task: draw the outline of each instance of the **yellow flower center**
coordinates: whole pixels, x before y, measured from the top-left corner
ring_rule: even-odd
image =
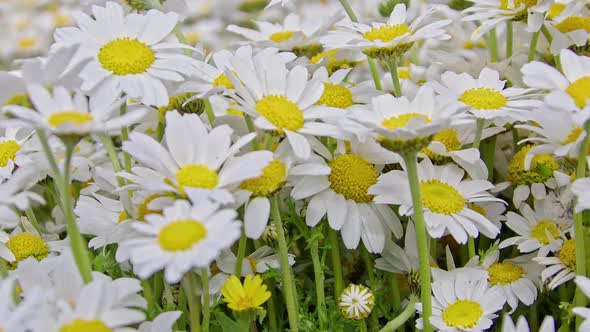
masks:
[[[352,92],[346,87],[342,85],[330,83],[324,83],[324,89],[323,93],[321,97],[316,104],[345,109],[354,104]]]
[[[269,36],[269,40],[278,43],[285,41],[293,37],[293,36],[295,32],[293,31],[281,31],[283,32],[278,32],[274,33]]]
[[[410,120],[417,118],[423,118],[425,123],[429,123],[431,120],[427,115],[416,113],[407,113],[397,116],[393,116],[387,119],[382,121],[382,126],[390,130],[393,130],[406,127]]]
[[[123,75],[138,74],[146,72],[155,61],[155,54],[148,45],[134,38],[125,37],[123,38],[118,38],[104,45],[100,50],[98,54],[98,60],[104,69],[112,72],[116,75]]]
[[[207,233],[207,229],[199,220],[187,219],[185,220],[176,220],[162,228],[158,236],[158,242],[163,249],[167,251],[180,251],[189,249],[206,237]]]
[[[397,69],[399,79],[411,79],[411,73],[409,68],[405,67],[400,67],[402,68],[398,68],[398,71]]]
[[[573,129],[572,130],[568,135],[566,139],[566,140],[563,141],[562,144],[566,145],[574,142],[579,138],[583,131],[583,128],[579,127],[577,127]]]
[[[372,201],[373,196],[368,194],[368,189],[377,182],[378,177],[378,173],[373,166],[366,160],[356,155],[350,154],[345,154],[337,157],[328,164],[331,169],[331,173],[328,178],[331,184],[331,189],[337,193],[342,195],[347,199],[360,203],[366,203]]]
[[[524,166],[524,158],[533,146],[529,145],[524,147],[512,157],[508,167],[507,180],[517,185],[529,185],[535,183],[543,183],[553,176],[553,172],[559,168],[559,164],[553,156],[549,154],[538,154],[533,157],[529,171],[525,171]]]
[[[451,128],[442,130],[433,136],[433,141],[439,142],[445,145],[447,152],[455,151],[460,149],[462,147],[462,143],[459,139],[458,134],[456,130]],[[443,158],[428,148],[423,148],[422,152],[435,161]]]
[[[18,40],[18,48],[22,50],[28,50],[33,48],[38,45],[38,41],[36,38],[30,37],[26,37]]]
[[[479,110],[495,110],[499,109],[503,107],[507,104],[507,98],[503,94],[498,91],[494,89],[488,88],[474,88],[465,91],[460,97],[459,100],[474,109]]]
[[[48,256],[49,252],[49,248],[43,239],[39,236],[29,233],[20,233],[10,238],[8,242],[6,243],[6,247],[12,252],[16,259],[17,263],[27,258],[32,257],[40,261]]]
[[[576,248],[574,239],[569,239],[563,243],[562,247],[558,254],[558,256],[562,263],[570,269],[570,270],[575,271],[576,269]]]
[[[564,3],[554,3],[550,8],[547,13],[549,19],[552,19],[558,16],[562,13],[566,6]]]
[[[531,228],[530,237],[537,239],[541,244],[546,245],[550,243],[550,238],[548,234],[550,234],[553,239],[558,238],[559,234],[558,228],[554,222],[550,220],[540,220],[535,226]]]
[[[465,198],[453,187],[448,184],[436,179],[432,179],[425,181],[421,181],[420,186],[422,194],[422,200],[424,207],[435,213],[450,215],[462,211],[466,203]]]
[[[58,127],[62,125],[67,124],[81,125],[85,123],[89,122],[93,120],[93,116],[91,114],[87,113],[72,111],[64,111],[62,112],[57,112],[50,115],[48,119],[48,124],[52,127]]]
[[[480,320],[484,313],[479,303],[474,301],[468,300],[459,300],[449,306],[443,311],[442,316],[444,322],[449,326],[454,327],[471,328],[475,326]]]
[[[21,147],[16,141],[12,140],[6,140],[8,141],[1,142],[0,145],[0,167],[3,167],[7,165],[9,161],[13,161],[15,158],[17,153],[21,148]]]
[[[99,320],[74,320],[74,321],[60,328],[59,332],[112,332],[113,330],[108,327],[105,323]]]
[[[565,19],[559,23],[554,26],[563,33],[566,33],[577,30],[584,30],[590,33],[590,17],[574,16],[570,16]]]
[[[138,221],[144,221],[144,217],[147,215],[152,214],[160,214],[163,212],[160,210],[151,210],[148,206],[154,199],[162,197],[160,194],[153,194],[149,196],[138,206]]]
[[[225,73],[221,73],[218,77],[217,76],[213,82],[213,87],[218,87],[222,86],[228,89],[234,89],[234,86],[230,79],[229,79]]]
[[[203,165],[199,164],[188,164],[180,169],[176,174],[177,180],[180,186],[185,187],[185,186],[190,187],[213,189],[217,187],[218,181],[218,176],[216,172]]]
[[[406,24],[402,23],[403,24],[387,25],[383,25],[372,29],[368,31],[363,34],[363,38],[374,42],[377,40],[384,42],[389,42],[401,36],[412,32]]]
[[[257,112],[276,127],[281,134],[285,130],[296,131],[302,128],[304,123],[304,118],[303,113],[297,104],[289,100],[286,96],[280,95],[270,95],[261,99],[256,105]]]
[[[493,285],[501,284],[502,285],[507,285],[512,283],[518,280],[523,277],[525,273],[524,269],[520,266],[509,262],[503,262],[499,263],[495,263],[488,268],[489,277],[488,278],[489,282]]]
[[[255,196],[269,196],[278,190],[282,186],[286,179],[287,172],[286,171],[286,167],[279,159],[274,159],[270,164],[263,169],[262,175],[256,178],[243,181],[239,188],[250,191]]]
[[[585,76],[578,79],[572,83],[566,88],[566,92],[572,97],[575,103],[579,108],[583,108],[586,106],[587,100],[590,96],[590,76]]]

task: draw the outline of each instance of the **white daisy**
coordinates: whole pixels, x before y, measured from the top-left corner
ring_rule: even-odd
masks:
[[[569,50],[565,49],[560,52],[560,56],[562,72],[555,68],[544,63],[534,61],[522,67],[522,70],[524,83],[531,87],[550,90],[550,93],[544,98],[551,106],[568,111],[574,111],[583,109],[587,104],[587,99],[590,98],[590,58],[583,56],[579,56]]]
[[[45,173],[41,172],[35,167],[24,167],[16,170],[10,178],[4,182],[0,184],[0,228],[15,228],[21,220],[16,210],[23,211],[30,207],[33,203],[44,204],[44,199],[39,194],[28,190],[45,177]]]
[[[493,288],[489,288],[487,279],[481,278],[474,279],[464,273],[459,274],[452,274],[448,277],[440,278],[435,279],[432,285],[433,296],[432,300],[433,310],[433,314],[430,319],[432,326],[442,331],[481,331],[489,329],[492,325],[492,320],[498,316],[494,313],[501,310],[504,305],[504,300],[499,290]],[[419,318],[416,323],[416,327],[421,329],[423,325],[422,318]],[[417,304],[417,311],[422,312],[422,304]]]
[[[315,120],[334,116],[334,110],[315,105],[323,94],[323,83],[318,80],[308,80],[308,72],[306,68],[301,66],[295,66],[292,70],[287,69],[284,61],[279,55],[261,52],[251,57],[236,56],[230,60],[236,72],[225,71],[236,89],[230,94],[238,103],[243,112],[255,118],[254,125],[260,129],[277,132],[281,135],[285,135],[296,155],[303,159],[307,159],[311,153],[311,145],[304,135],[325,136],[346,139],[346,135],[334,125],[319,122]]]
[[[313,73],[313,79],[322,81],[324,86],[323,94],[316,104],[339,109],[347,109],[356,104],[367,104],[371,102],[372,98],[383,94],[383,92],[375,89],[373,81],[367,81],[352,85],[347,83],[347,78],[351,73],[352,69],[339,69],[330,75],[325,67],[320,67]]]
[[[493,120],[499,127],[507,122],[511,123],[520,119],[519,115],[530,111],[541,105],[542,101],[534,99],[535,95],[531,95],[532,89],[511,88],[505,88],[506,81],[500,79],[500,72],[487,68],[482,69],[477,80],[465,72],[460,74],[452,72],[446,72],[441,75],[441,83],[433,82],[432,86],[439,95],[437,97],[443,106],[466,111],[473,116],[479,119]]]
[[[451,23],[451,20],[440,20],[430,23],[425,23],[432,21],[432,17],[435,12],[434,7],[422,15],[416,18],[408,26],[407,19],[406,5],[402,3],[395,6],[386,24],[375,22],[370,25],[360,23],[348,22],[342,25],[342,30],[331,31],[321,40],[324,45],[329,48],[349,48],[362,50],[366,54],[371,57],[385,61],[401,56],[416,42],[427,39],[446,40],[450,38],[443,28]]]
[[[231,141],[232,129],[226,125],[221,125],[209,131],[197,114],[187,114],[181,115],[175,111],[166,112],[165,147],[150,136],[136,132],[131,134],[128,141],[123,142],[123,149],[143,165],[132,167],[132,174],[125,173],[123,176],[129,179],[133,183],[129,189],[142,188],[154,193],[165,193],[171,191],[184,194],[186,189],[212,195],[220,194],[215,197],[227,203],[233,201],[233,197],[225,195],[226,191],[219,191],[218,189],[237,186],[241,181],[259,176],[272,159],[272,153],[268,151],[255,151],[235,157],[236,153],[253,139],[256,134],[249,134],[239,139],[232,146]],[[211,148],[211,144],[215,144],[215,149]]]
[[[123,7],[116,3],[108,1],[106,7],[92,6],[93,17],[78,12],[74,17],[78,27],[61,28],[56,30],[54,37],[56,41],[52,48],[80,44],[74,63],[87,62],[79,74],[83,82],[81,89],[100,99],[118,97],[122,93],[147,105],[163,106],[168,104],[168,91],[163,82],[180,82],[185,79],[181,74],[188,75],[194,72],[193,64],[194,60],[178,51],[190,47],[179,43],[163,42],[180,20],[178,14],[171,12],[165,13],[155,10],[150,10],[144,14],[125,14]]]
[[[477,238],[480,232],[490,238],[495,238],[499,232],[499,228],[483,215],[469,208],[469,203],[490,202],[488,201],[504,202],[486,192],[494,186],[486,180],[463,180],[464,171],[454,164],[448,164],[444,166],[435,166],[428,158],[424,158],[418,165],[418,171],[427,230],[432,238],[439,238],[450,233],[458,243],[467,243],[468,237]],[[389,204],[400,205],[399,214],[410,216],[414,213],[407,174],[403,171],[394,170],[380,176],[377,184],[369,189],[369,193],[375,196],[374,201],[379,204]]]
[[[38,287],[35,293],[31,292],[23,299],[15,303],[15,296],[17,284],[14,278],[9,277],[0,280],[0,297],[4,298],[0,303],[0,327],[3,331],[18,332],[22,332],[29,331],[31,323],[45,310],[41,291]]]
[[[291,193],[291,197],[296,200],[310,198],[306,214],[306,222],[308,226],[313,227],[317,225],[326,214],[331,229],[340,230],[345,246],[349,249],[356,249],[361,239],[369,252],[378,253],[382,251],[386,241],[392,233],[399,239],[404,233],[399,219],[387,205],[375,204],[369,188],[376,183],[379,175],[378,166],[397,162],[399,157],[383,148],[375,142],[358,143],[353,141],[350,146],[350,152],[335,155],[327,164],[322,166],[323,174],[302,176],[292,180],[294,187]]]
[[[561,50],[569,48],[570,46],[577,47],[583,47],[588,43],[590,36],[589,32],[590,28],[590,21],[588,17],[589,12],[585,5],[585,1],[571,1],[565,5],[560,3],[556,3],[553,7],[557,8],[561,7],[561,11],[550,20],[547,21],[548,30],[551,34],[552,38],[550,50],[552,54],[559,54]],[[558,6],[555,5],[561,5],[564,7]]]
[[[242,265],[241,276],[261,274],[271,269],[279,270],[280,266],[280,258],[278,253],[272,248],[267,246],[263,246],[244,258]],[[223,250],[220,254],[216,261],[217,266],[221,271],[229,276],[236,273],[236,256],[229,250]],[[289,261],[289,265],[294,265],[295,261],[295,257],[292,253],[288,255]]]
[[[204,199],[194,205],[182,200],[175,201],[173,206],[165,207],[162,215],[156,214],[145,215],[146,222],[135,222],[131,225],[140,233],[137,237],[122,241],[119,245],[117,253],[117,261],[124,261],[128,256],[134,268],[134,272],[143,279],[147,278],[157,271],[164,269],[165,279],[170,283],[176,283],[180,281],[183,275],[193,268],[199,268],[208,267],[217,257],[221,250],[228,249],[240,236],[241,224],[235,219],[237,214],[234,210],[226,209],[220,209],[218,204]]]
[[[31,154],[40,150],[40,148],[35,141],[30,139],[32,135],[32,131],[19,128],[6,128],[3,136],[0,136],[0,181],[10,177],[17,166],[22,167],[32,162]]]
[[[570,238],[560,243],[560,247],[554,254],[554,256],[548,257],[539,257],[533,258],[536,262],[547,267],[542,272],[541,276],[544,283],[548,280],[551,279],[547,286],[552,290],[576,277],[576,243],[574,238]]]
[[[51,94],[44,86],[37,84],[28,84],[27,90],[34,109],[13,105],[4,106],[4,110],[16,119],[6,120],[7,126],[12,124],[25,127],[45,129],[58,135],[66,135],[70,134],[85,135],[91,133],[110,132],[140,121],[145,114],[145,109],[138,109],[121,116],[119,110],[122,100],[95,96],[89,99],[80,92],[73,94],[62,86],[53,87]]]
[[[520,252],[525,253],[533,252],[538,250],[537,256],[542,257],[546,256],[551,252],[559,251],[562,241],[562,233],[567,230],[574,223],[570,220],[563,223],[557,218],[556,211],[548,200],[535,201],[535,211],[527,204],[523,204],[520,210],[520,214],[510,211],[506,215],[506,226],[513,230],[518,235],[508,238],[500,243],[499,248],[502,249],[513,245],[517,245]]]
[[[543,24],[545,15],[553,3],[553,0],[474,0],[472,5],[464,11],[471,14],[465,17],[464,20],[473,21],[480,21],[483,23],[471,34],[474,40],[479,38],[493,28],[506,21],[519,21],[527,19],[527,32],[538,32]]]
[[[419,271],[419,258],[417,246],[415,229],[412,221],[408,221],[405,233],[404,242],[404,248],[402,248],[394,242],[390,240],[386,241],[384,249],[382,252],[380,257],[375,260],[375,267],[378,269],[394,273],[412,274]]]
[[[350,284],[347,288],[345,288],[340,296],[339,306],[344,317],[348,319],[355,320],[365,319],[369,316],[375,304],[375,298],[371,290],[363,285]]]
[[[521,315],[518,319],[516,326],[509,314],[505,314],[502,326],[502,332],[531,332],[527,321],[525,316]],[[545,316],[541,325],[538,332],[555,332],[555,325],[554,320],[552,316]]]

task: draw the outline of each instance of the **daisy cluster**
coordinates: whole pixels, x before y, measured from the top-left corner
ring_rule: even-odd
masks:
[[[0,2],[0,25],[4,32],[0,54],[0,182],[0,332],[343,331],[590,331],[590,176],[590,2],[583,0],[355,0],[169,0],[81,1],[30,0]]]

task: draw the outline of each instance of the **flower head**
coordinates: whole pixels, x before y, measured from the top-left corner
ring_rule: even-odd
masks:
[[[339,305],[343,316],[348,319],[355,320],[364,319],[369,316],[375,304],[375,298],[371,290],[363,285],[350,284],[347,288],[345,288],[340,297]]]
[[[221,291],[224,300],[230,309],[239,312],[261,309],[261,306],[271,297],[271,293],[267,290],[267,286],[263,283],[262,279],[258,274],[253,278],[251,274],[246,276],[243,285],[235,275],[232,275],[226,282]]]

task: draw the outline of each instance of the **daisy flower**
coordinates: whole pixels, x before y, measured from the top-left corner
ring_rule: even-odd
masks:
[[[585,2],[581,1],[571,1],[566,5],[557,3],[554,5],[562,5],[561,11],[555,14],[553,18],[547,21],[547,27],[553,38],[550,49],[552,54],[559,54],[561,50],[568,49],[571,45],[574,48],[586,46],[590,38],[590,21],[588,18],[589,11],[585,6]]]
[[[404,248],[402,248],[392,241],[386,241],[384,249],[381,253],[381,256],[375,260],[375,267],[378,269],[394,273],[412,274],[419,271],[419,258],[417,246],[415,229],[412,221],[408,221],[405,233],[404,242]]]
[[[238,34],[246,39],[251,41],[258,48],[273,47],[286,51],[297,50],[302,51],[307,48],[318,49],[319,53],[323,49],[318,43],[320,37],[338,21],[342,18],[342,14],[339,12],[326,18],[310,20],[302,20],[299,15],[292,13],[286,16],[282,23],[271,23],[263,21],[253,21],[258,29],[256,30],[237,26],[232,24],[227,27],[228,31]]]
[[[353,141],[350,146],[350,152],[338,154],[329,160],[327,164],[322,167],[323,174],[303,176],[292,180],[294,186],[290,196],[296,200],[310,198],[306,214],[306,222],[308,226],[313,227],[317,225],[326,214],[330,228],[341,231],[345,246],[349,249],[356,249],[361,239],[369,252],[378,253],[382,251],[386,241],[392,232],[397,239],[402,236],[403,230],[399,219],[387,205],[375,204],[369,188],[376,183],[379,175],[377,165],[382,165],[398,162],[398,157],[375,142],[358,143]]]
[[[432,86],[438,94],[437,98],[444,107],[450,107],[458,110],[462,110],[479,119],[492,120],[499,126],[519,120],[518,116],[541,105],[542,101],[534,100],[535,95],[530,95],[531,89],[513,88],[505,88],[506,81],[500,79],[500,72],[483,67],[477,79],[466,73],[457,74],[453,72],[446,72],[442,74],[440,83],[434,82]]]
[[[18,215],[17,210],[23,211],[30,207],[33,203],[45,204],[45,200],[37,193],[28,190],[45,177],[45,173],[40,171],[35,167],[25,167],[17,169],[9,179],[0,184],[0,228],[15,228],[21,220],[20,216]]]
[[[496,247],[484,255],[479,263],[480,268],[487,270],[488,276],[489,287],[499,289],[506,302],[512,307],[511,313],[517,309],[520,301],[527,306],[531,306],[535,301],[537,297],[537,285],[540,285],[540,271],[538,263],[532,261],[532,255],[526,255],[500,261],[500,251]]]
[[[492,320],[497,317],[496,312],[502,310],[505,302],[499,290],[487,286],[488,281],[484,278],[475,279],[470,281],[467,276],[461,274],[435,279],[432,285],[433,296],[432,300],[433,312],[430,321],[433,326],[441,331],[481,331],[486,330],[492,326]],[[416,327],[421,329],[423,325],[422,317],[416,321]],[[422,313],[422,305],[417,303],[417,310]]]
[[[507,168],[506,181],[496,184],[496,191],[501,191],[508,187],[513,187],[513,203],[518,209],[531,195],[537,200],[541,200],[547,198],[547,188],[554,190],[569,183],[569,175],[560,171],[561,165],[554,155],[549,153],[535,153],[530,161],[528,170],[525,162],[529,153],[536,146],[532,145],[525,145],[517,152],[512,157]]]
[[[560,52],[560,57],[562,72],[553,67],[541,62],[534,61],[522,67],[523,79],[525,84],[531,87],[550,90],[550,92],[545,98],[546,102],[555,108],[570,111],[575,111],[583,109],[587,104],[587,99],[590,98],[590,58],[583,56],[579,56],[570,50],[565,49]]]
[[[356,104],[369,104],[373,98],[383,94],[381,91],[375,89],[373,81],[367,81],[354,85],[346,83],[347,78],[351,73],[352,69],[341,69],[336,71],[330,75],[325,67],[320,67],[313,73],[313,79],[322,81],[324,86],[323,94],[316,104],[339,109],[347,109]]]
[[[548,200],[544,200],[535,202],[535,211],[526,202],[520,209],[520,214],[510,211],[506,215],[506,226],[514,231],[518,235],[508,238],[500,243],[499,248],[502,249],[514,245],[518,246],[519,251],[523,253],[530,253],[538,250],[537,256],[542,257],[547,256],[550,252],[554,252],[558,250],[562,242],[562,232],[571,227],[572,221],[563,224],[557,218],[556,211]]]
[[[140,121],[145,114],[145,109],[138,109],[120,116],[119,110],[122,100],[95,96],[89,99],[83,94],[78,92],[73,95],[69,90],[60,86],[53,87],[52,92],[48,91],[46,87],[38,84],[31,84],[26,87],[34,109],[13,105],[4,106],[4,110],[16,118],[5,121],[8,125],[12,124],[36,129],[41,128],[58,135],[86,135],[91,133],[110,132]]]
[[[61,28],[56,30],[54,36],[56,43],[51,47],[56,48],[76,44],[80,45],[72,65],[86,62],[79,75],[83,82],[81,89],[100,99],[111,99],[125,93],[128,97],[138,100],[147,105],[164,106],[168,103],[168,92],[164,83],[184,81],[184,76],[194,72],[194,60],[178,51],[184,48],[193,49],[186,45],[163,41],[172,31],[179,21],[178,14],[171,12],[165,13],[155,10],[150,10],[144,14],[125,14],[123,7],[117,3],[108,1],[104,7],[92,6],[93,17],[80,12],[74,16],[78,27]]]
[[[308,72],[306,68],[298,65],[291,69],[287,69],[284,60],[278,55],[261,52],[251,57],[236,56],[230,60],[236,72],[225,71],[236,89],[229,95],[239,103],[237,109],[255,118],[254,123],[256,127],[269,131],[278,132],[281,136],[286,135],[287,139],[296,155],[302,159],[308,159],[311,153],[310,141],[303,135],[325,136],[343,139],[348,138],[337,126],[315,121],[319,119],[335,116],[333,110],[320,106],[315,105],[323,94],[323,82],[313,79],[308,81]]]
[[[255,134],[246,135],[231,145],[232,129],[226,125],[222,125],[209,130],[196,114],[187,114],[181,115],[176,111],[166,112],[165,147],[150,136],[136,132],[131,134],[128,141],[123,142],[123,149],[143,165],[132,167],[132,174],[126,173],[122,175],[134,183],[128,187],[131,189],[142,188],[154,193],[166,193],[171,191],[181,194],[186,194],[185,189],[213,195],[218,199],[227,203],[233,201],[233,197],[226,195],[226,191],[220,189],[236,185],[245,180],[259,176],[272,159],[272,153],[268,151],[257,151],[244,154],[238,157],[233,156],[254,138]],[[211,148],[211,144],[215,144],[215,149]]]
[[[427,86],[423,86],[417,92],[415,96],[411,101],[404,96],[397,97],[387,94],[373,98],[370,105],[358,106],[353,111],[350,117],[367,128],[365,130],[366,135],[378,135],[377,137],[387,148],[397,152],[402,152],[408,149],[412,151],[419,150],[427,146],[430,142],[433,135],[447,127],[453,114],[440,108],[435,101],[433,89]]]
[[[499,232],[499,228],[483,215],[469,208],[469,203],[490,202],[503,202],[486,191],[494,187],[488,180],[463,180],[464,171],[454,164],[449,164],[442,166],[433,165],[429,158],[425,158],[417,165],[427,230],[432,238],[439,238],[450,233],[458,243],[466,243],[469,237],[477,238],[480,232],[489,238],[495,238]],[[376,185],[369,189],[369,193],[375,196],[374,201],[379,204],[389,204],[400,205],[399,211],[400,215],[410,216],[414,214],[407,175],[405,171],[394,170],[380,176]]]
[[[370,314],[375,304],[375,297],[370,289],[363,285],[350,284],[349,286],[345,288],[340,296],[339,305],[343,316],[348,319],[353,320],[358,320],[367,318]]]
[[[402,3],[395,6],[386,24],[374,22],[370,25],[359,23],[348,22],[344,24],[341,30],[331,31],[324,37],[321,40],[324,45],[329,48],[348,48],[361,50],[370,57],[385,61],[389,61],[393,58],[397,58],[404,54],[415,42],[428,39],[445,40],[449,39],[450,37],[443,28],[451,23],[451,20],[438,20],[432,23],[424,23],[431,21],[435,12],[434,7],[408,24],[407,17],[406,5]]]
[[[584,322],[580,325],[579,330],[582,331],[590,330],[590,309],[583,307],[577,307],[572,309],[573,313],[578,316],[584,318]],[[586,297],[590,297],[590,279],[584,276],[576,276],[574,281],[575,281],[577,287],[582,290]]]
[[[506,21],[527,21],[527,32],[536,32],[540,30],[544,22],[545,14],[553,4],[553,0],[474,0],[472,5],[464,11],[469,14],[462,19],[469,21],[481,21],[481,25],[473,32],[472,37],[475,41],[493,28]]]
[[[251,275],[246,275],[243,285],[235,275],[232,275],[226,282],[221,291],[224,301],[231,310],[238,312],[249,311],[262,309],[262,305],[271,297],[271,292],[267,291],[267,286],[263,282],[259,274],[254,277]]]
[[[551,279],[547,286],[552,290],[576,277],[576,246],[575,239],[571,238],[562,242],[560,247],[557,252],[554,253],[554,256],[546,257],[537,257],[533,259],[541,265],[545,265],[546,267],[541,274],[542,280],[545,284],[547,280]]]
[[[278,270],[280,267],[280,256],[273,248],[266,246],[262,246],[251,254],[245,257],[242,263],[242,271],[241,276],[243,277],[250,274],[262,274],[270,269],[274,269]],[[223,250],[220,254],[216,261],[217,267],[224,273],[230,275],[235,274],[236,262],[237,260],[235,255],[229,250]],[[295,263],[295,255],[289,254],[288,259],[291,266]]]
[[[542,107],[528,116],[528,120],[533,122],[534,125],[524,124],[515,126],[516,128],[525,129],[539,136],[530,136],[520,141],[519,144],[528,143],[536,144],[527,152],[524,162],[524,166],[525,170],[529,170],[536,154],[550,154],[559,157],[569,157],[576,158],[580,150],[580,144],[586,136],[584,125],[586,121],[590,116],[590,108],[586,108],[578,112],[573,112],[558,110],[548,107]]]
[[[262,170],[262,174],[258,177],[246,180],[241,183],[235,194],[238,199],[238,203],[245,202],[244,219],[244,231],[247,237],[256,240],[262,236],[268,223],[270,215],[271,203],[270,199],[272,195],[277,194],[284,185],[292,177],[298,178],[306,176],[315,176],[328,175],[330,170],[323,161],[312,158],[302,161],[298,161],[288,143],[284,141],[279,144],[274,154],[272,161]]]
[[[55,305],[60,309],[59,314],[48,319],[45,323],[45,330],[56,331],[74,331],[78,330],[87,331],[106,331],[121,332],[128,331],[130,326],[142,322],[146,318],[143,312],[147,307],[147,303],[142,297],[140,301],[129,299],[128,294],[139,293],[142,289],[139,280],[131,278],[121,278],[114,280],[107,278],[97,278],[82,287],[74,303],[59,299]]]
[[[230,247],[240,236],[240,223],[235,219],[237,214],[234,210],[226,209],[220,209],[219,204],[203,199],[192,206],[188,201],[178,200],[171,206],[164,208],[161,214],[149,214],[145,216],[145,222],[133,222],[132,226],[139,233],[137,237],[121,241],[117,253],[117,259],[120,263],[129,257],[136,274],[144,280],[157,271],[164,269],[165,278],[170,283],[176,283],[180,281],[183,275],[191,269],[207,267],[214,261],[221,251]]]
[[[3,331],[20,332],[30,331],[31,321],[34,321],[45,308],[43,306],[43,292],[37,288],[35,293],[30,293],[23,299],[19,299],[18,303],[14,301],[15,297],[17,284],[14,278],[9,277],[0,280],[0,296],[4,299],[0,304],[0,327]]]
[[[35,145],[35,141],[30,139],[32,135],[32,131],[19,128],[6,128],[3,136],[0,136],[0,181],[10,177],[17,166],[22,167],[33,161],[32,156],[34,152],[39,151],[39,147]]]

